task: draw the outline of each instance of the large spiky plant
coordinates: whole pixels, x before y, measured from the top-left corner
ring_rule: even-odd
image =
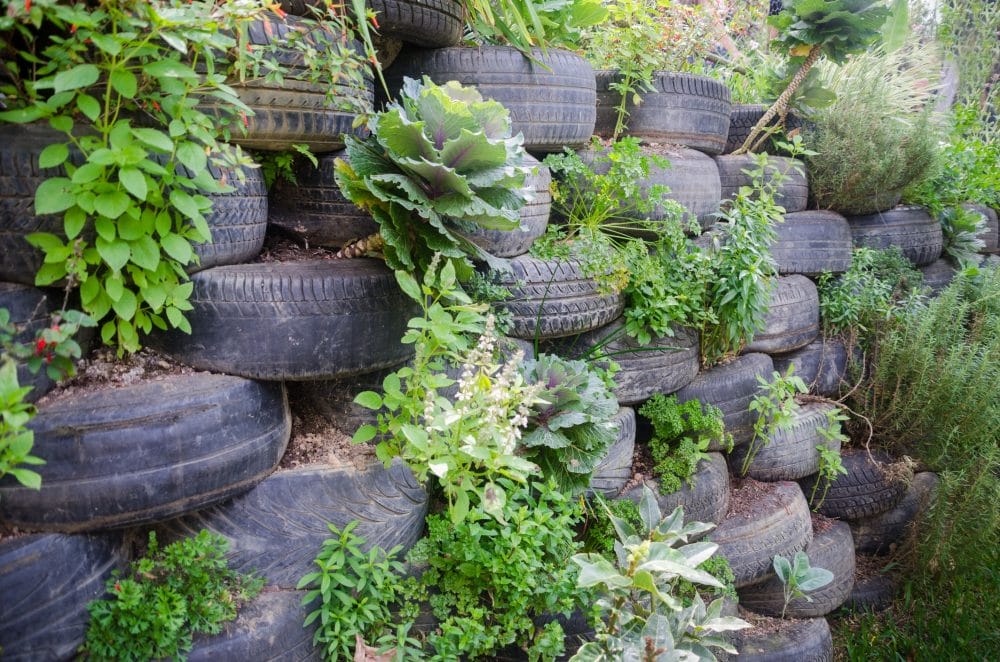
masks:
[[[456,262],[456,267],[469,271],[469,256],[490,262],[494,259],[468,240],[464,234],[476,228],[511,230],[519,226],[518,210],[525,204],[524,178],[531,168],[524,164],[525,155],[520,134],[512,138],[508,111],[498,102],[483,99],[475,89],[452,81],[440,86],[425,78],[421,81],[405,78],[400,100],[368,120],[368,138],[347,137],[347,160],[337,159],[335,177],[345,197],[370,212],[381,230],[340,250],[339,257],[352,257],[364,254],[381,254],[392,269],[423,272],[436,252]]]

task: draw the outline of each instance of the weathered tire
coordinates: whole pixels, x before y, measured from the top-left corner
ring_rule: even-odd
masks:
[[[802,491],[795,482],[779,482],[768,485],[771,489],[762,495],[755,497],[747,514],[741,515],[730,511],[708,538],[719,545],[719,553],[728,559],[735,576],[735,587],[740,588],[764,581],[773,576],[772,561],[774,556],[779,554],[788,557],[805,548],[812,541],[812,528],[809,508]],[[731,503],[740,499],[737,487],[731,497]]]
[[[380,36],[398,38],[404,42],[427,48],[440,48],[454,46],[461,41],[465,25],[465,13],[462,3],[456,0],[367,0],[368,7],[377,12]]]
[[[851,611],[858,612],[864,611],[871,612],[880,612],[888,609],[891,605],[898,587],[898,578],[893,574],[879,573],[864,578],[856,577],[852,591],[844,604],[845,608]]]
[[[774,186],[774,202],[784,208],[786,213],[801,212],[807,207],[809,187],[804,163],[796,159],[772,156],[768,160],[768,164],[764,171],[763,181]],[[715,157],[720,177],[722,200],[734,199],[742,186],[752,186],[754,179],[744,171],[756,169],[755,156],[749,155],[724,155]],[[781,183],[774,183],[777,175],[784,175]]]
[[[41,490],[23,488],[9,476],[0,480],[0,519],[26,529],[84,531],[136,525],[158,521],[212,505],[250,489],[274,470],[284,453],[290,434],[290,416],[282,384],[265,384],[227,376],[200,374],[177,376],[124,389],[104,389],[78,395],[59,396],[41,408],[29,425],[36,435],[33,453],[47,461],[37,468],[42,477]]]
[[[796,480],[816,473],[819,469],[820,454],[815,447],[822,445],[839,452],[841,444],[839,440],[828,440],[818,432],[827,426],[827,412],[833,409],[832,405],[811,403],[803,406],[795,413],[790,428],[778,429],[770,434],[768,444],[757,451],[750,464],[746,475],[757,480],[770,482],[786,480]],[[735,471],[740,471],[749,449],[749,444],[735,448],[729,460]]]
[[[754,630],[744,630],[735,632],[736,645],[739,655],[735,658],[741,662],[833,662],[833,646],[831,630],[825,618],[811,618],[803,620],[789,620],[781,630],[764,634]]]
[[[607,455],[593,471],[590,483],[590,489],[609,498],[617,496],[624,486],[632,477],[632,463],[635,445],[636,431],[636,416],[634,410],[628,407],[620,407],[612,422],[616,426],[617,434],[616,440],[609,450]]]
[[[549,48],[546,53],[533,48],[531,61],[511,46],[480,46],[475,48],[405,49],[384,75],[390,92],[401,90],[403,77],[419,78],[424,74],[440,85],[452,79],[464,85],[475,85],[482,95],[502,103],[510,111],[513,134],[523,133],[525,149],[537,152],[559,152],[565,147],[579,147],[587,143],[593,133],[596,116],[596,95],[593,69],[583,58],[571,52]]]
[[[891,461],[887,455],[879,452],[872,453],[876,463],[872,462],[867,451],[863,449],[850,449],[842,452],[842,464],[847,471],[847,475],[839,475],[830,485],[825,498],[818,511],[826,516],[842,519],[856,519],[872,517],[890,510],[899,504],[907,490],[907,481],[905,477],[889,475],[882,469],[883,465]],[[805,494],[811,493],[817,477],[813,476],[800,481]],[[824,488],[820,484],[819,492]]]
[[[856,550],[860,553],[871,555],[883,555],[891,553],[905,537],[908,530],[922,511],[926,509],[932,498],[938,482],[937,474],[930,472],[922,472],[915,475],[903,498],[894,508],[874,517],[855,520],[850,522]]]
[[[985,250],[992,250],[998,248],[998,238],[1000,238],[1000,223],[998,223],[998,216],[995,210],[985,205],[974,203],[966,203],[961,205],[962,208],[980,215],[986,222],[985,230],[977,236],[985,243]]]
[[[209,171],[215,179],[230,185],[235,189],[228,193],[210,194],[206,195],[212,202],[212,211],[205,216],[211,232],[211,241],[193,245],[194,252],[199,258],[199,264],[188,268],[192,272],[218,266],[242,263],[255,258],[263,248],[268,220],[268,193],[260,168],[243,168],[243,182],[238,178],[237,173],[210,165]]]
[[[957,273],[955,267],[947,260],[942,258],[937,260],[930,264],[919,268],[923,276],[923,281],[924,285],[930,288],[932,296],[936,296],[950,284]]]
[[[551,174],[548,168],[529,155],[526,161],[526,165],[536,166],[536,171],[525,178],[524,187],[532,197],[519,211],[521,226],[511,231],[479,229],[467,235],[472,242],[487,252],[497,257],[510,258],[527,253],[536,239],[544,233],[548,225],[552,200],[551,191]]]
[[[177,330],[150,335],[149,344],[196,368],[260,379],[288,380],[330,379],[368,372],[401,363],[411,354],[410,346],[400,344],[409,317],[416,311],[413,302],[401,292],[391,271],[381,262],[371,259],[353,259],[236,265],[211,269],[193,275],[192,311],[187,314],[193,331],[190,335]]]
[[[679,403],[694,399],[717,407],[723,412],[725,431],[732,435],[734,446],[749,442],[753,435],[753,424],[756,415],[747,410],[751,400],[759,392],[760,386],[757,380],[758,376],[771,380],[774,367],[771,358],[764,354],[745,354],[724,365],[715,367],[698,375],[690,384],[681,389],[676,394]],[[709,450],[723,450],[718,445]]]
[[[834,611],[846,601],[852,590],[855,578],[855,552],[850,528],[846,522],[829,521],[829,529],[814,532],[813,540],[805,549],[811,566],[829,570],[834,576],[833,580],[825,586],[808,593],[811,602],[803,598],[795,598],[788,605],[785,618],[808,618],[824,616]],[[765,582],[739,590],[740,605],[754,612],[772,616],[781,616],[784,604],[783,585],[776,576]]]
[[[402,462],[396,459],[387,470],[379,463],[360,471],[351,466],[316,465],[276,472],[248,493],[223,504],[163,523],[158,528],[163,540],[175,540],[208,529],[230,540],[229,565],[241,572],[255,570],[267,580],[268,585],[284,589],[294,589],[299,579],[312,569],[313,560],[330,534],[327,522],[342,528],[353,520],[361,520],[354,533],[366,539],[366,549],[376,545],[386,550],[400,544],[407,550],[421,535],[427,508],[427,494]]]
[[[279,83],[262,77],[243,83],[231,83],[241,100],[254,114],[235,121],[232,126],[230,142],[249,148],[265,151],[286,151],[296,144],[306,144],[314,154],[343,149],[342,134],[356,132],[352,126],[358,114],[341,108],[363,109],[372,107],[374,100],[374,78],[367,71],[359,82],[347,80],[323,83],[311,83],[300,52],[280,48],[291,32],[300,28],[301,21],[293,17],[280,18],[273,14],[250,23],[248,30],[249,41],[253,46],[280,47],[273,57],[288,68],[289,74]],[[340,38],[317,29],[314,34],[305,36],[317,50],[329,49]],[[213,112],[214,100],[202,97],[201,105],[206,112]]]
[[[512,271],[504,276],[504,283],[514,296],[498,306],[510,312],[512,319],[511,336],[528,340],[564,337],[581,333],[606,325],[621,315],[624,305],[620,293],[602,293],[598,281],[585,275],[581,263],[576,260],[541,260],[524,254],[509,261]]]
[[[281,590],[267,590],[258,595],[251,603],[240,609],[236,620],[224,623],[219,634],[210,636],[198,634],[194,639],[193,646],[187,657],[189,662],[215,662],[221,660],[279,660],[293,662],[318,662],[323,659],[320,647],[314,647],[312,640],[318,621],[306,628],[302,625],[308,613],[315,608],[317,603],[304,606],[300,603],[307,591]]]
[[[745,351],[752,352],[783,353],[803,347],[813,341],[819,333],[819,297],[815,284],[806,277],[798,275],[777,277],[769,299],[769,308],[764,320],[764,327],[754,334],[753,339],[746,347]]]
[[[680,489],[672,493],[664,494],[659,490],[658,480],[652,479],[644,481],[657,496],[657,501],[662,513],[666,516],[679,506],[684,507],[684,520],[717,523],[721,522],[727,513],[730,502],[730,479],[725,460],[720,453],[710,453],[710,459],[700,461],[690,483],[684,481]],[[642,496],[642,486],[640,485],[629,490],[624,496],[638,503]]]
[[[898,246],[906,257],[917,266],[924,266],[932,263],[941,256],[943,244],[942,225],[921,206],[898,206],[889,210],[869,215],[847,217],[850,227],[854,246],[881,249]]]
[[[848,360],[847,348],[841,338],[825,338],[820,337],[798,350],[772,357],[775,371],[785,375],[790,365],[794,365],[794,374],[801,378],[809,386],[812,393],[823,396],[836,396],[847,376]]]
[[[734,104],[731,111],[727,138],[723,154],[728,154],[740,148],[748,137],[751,130],[763,116],[769,106],[758,104]],[[785,128],[790,131],[802,126],[802,122],[795,113],[790,113],[787,117]],[[774,154],[778,153],[770,147],[770,143],[766,143],[759,151]],[[773,126],[777,124],[777,118],[768,125]]]
[[[50,321],[50,314],[56,309],[56,305],[43,290],[26,285],[11,283],[0,283],[0,308],[7,309],[10,315],[9,322],[18,329],[13,341],[23,343],[32,341],[38,331],[44,329]],[[18,384],[22,387],[29,386],[33,388],[24,399],[28,402],[35,402],[54,387],[55,383],[47,374],[44,366],[36,373],[32,373],[27,364],[18,362],[17,367]]]
[[[780,274],[799,274],[816,277],[823,272],[842,273],[850,268],[853,250],[851,230],[847,220],[835,212],[823,211],[802,211],[785,215],[785,221],[776,225],[777,238],[770,248]]]
[[[17,662],[34,662],[38,660],[74,660],[77,648],[83,643],[89,618],[87,603],[104,595],[106,582],[113,570],[121,565],[120,542],[117,536],[41,534],[8,539],[0,543],[0,627],[0,644],[5,660]]]
[[[302,239],[310,245],[338,248],[352,240],[365,237],[378,231],[379,227],[370,215],[343,196],[334,178],[334,165],[337,158],[347,158],[344,150],[319,157],[319,167],[315,168],[307,161],[300,161],[295,168],[295,184],[279,178],[269,194],[270,212],[269,222],[282,230]]]
[[[575,358],[587,357],[591,360],[611,360],[618,364],[620,369],[615,375],[616,386],[614,393],[620,404],[629,405],[638,404],[656,393],[670,394],[691,382],[699,371],[699,337],[695,330],[684,327],[675,327],[674,336],[655,339],[647,345],[640,345],[637,340],[626,334],[623,320],[619,319],[606,326],[568,340],[563,343],[562,353]]]
[[[653,90],[641,93],[641,105],[627,104],[626,128],[623,134],[641,138],[650,142],[682,145],[710,154],[720,154],[726,143],[732,106],[730,91],[723,83],[709,77],[665,71],[655,71],[651,83]],[[619,76],[617,71],[600,70],[595,72],[597,88],[597,117],[595,133],[604,138],[611,138],[614,132],[621,95],[610,87]]]

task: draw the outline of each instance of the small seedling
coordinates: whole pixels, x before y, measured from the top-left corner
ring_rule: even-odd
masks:
[[[773,560],[773,567],[784,588],[784,602],[781,617],[784,618],[789,603],[795,598],[803,598],[808,602],[812,602],[812,599],[807,593],[823,587],[832,582],[834,577],[833,573],[823,568],[815,567],[810,567],[808,556],[804,551],[798,551],[792,562],[780,555],[776,555]]]

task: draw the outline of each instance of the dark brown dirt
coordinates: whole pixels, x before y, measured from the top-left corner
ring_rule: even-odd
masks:
[[[814,534],[824,533],[830,530],[834,525],[836,521],[833,519],[816,512],[811,512],[812,527]]]
[[[765,636],[779,632],[787,628],[793,624],[795,620],[770,617],[754,613],[741,607],[738,612],[739,617],[751,624],[751,628],[740,631],[746,633],[752,633],[758,636]]]
[[[30,532],[19,529],[15,527],[0,523],[0,544],[29,534]]]
[[[109,388],[124,388],[150,381],[154,381],[176,375],[194,374],[198,371],[178,363],[167,356],[147,348],[136,353],[117,358],[113,349],[106,347],[100,347],[78,363],[76,376],[61,383],[38,401],[37,405],[42,406],[64,396],[81,394]]]
[[[759,504],[774,494],[777,487],[776,483],[765,483],[749,478],[744,479],[734,482],[731,493],[730,506],[726,518],[736,518],[751,519],[757,514]]]
[[[880,574],[886,574],[886,572],[891,570],[895,565],[883,558],[861,554],[857,554],[855,576],[856,581],[860,581],[868,579]]]
[[[375,460],[374,445],[370,443],[362,444],[354,444],[349,436],[340,431],[325,418],[311,411],[303,410],[293,414],[291,440],[278,468],[287,469],[314,464],[325,464],[337,466],[351,465],[360,469],[369,465]]]
[[[634,447],[632,466],[633,471],[632,475],[626,482],[618,492],[618,496],[622,496],[641,484],[645,481],[653,478],[653,471],[654,463],[649,446],[645,443],[637,442]]]
[[[321,247],[311,247],[301,244],[289,237],[278,233],[267,233],[263,250],[254,261],[260,263],[279,263],[312,260],[333,260],[335,252]]]

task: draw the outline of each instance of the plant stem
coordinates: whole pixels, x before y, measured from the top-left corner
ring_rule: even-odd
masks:
[[[732,155],[739,155],[747,153],[759,135],[774,117],[786,109],[792,97],[818,59],[821,53],[821,45],[813,45],[807,57],[786,88],[753,128],[743,144],[738,150],[734,151]]]

